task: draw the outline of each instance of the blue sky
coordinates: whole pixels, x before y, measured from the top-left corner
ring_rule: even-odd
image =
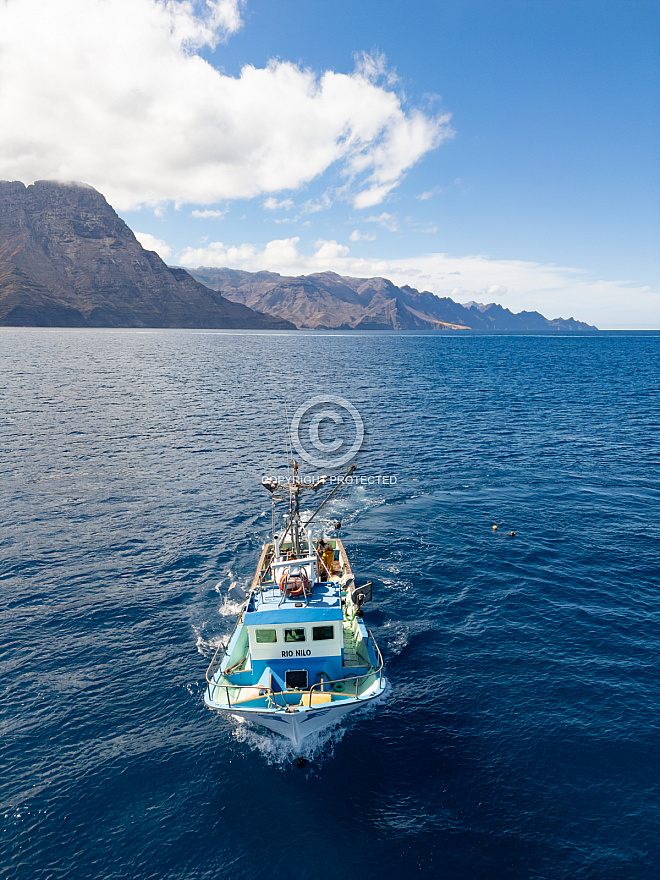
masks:
[[[0,177],[28,181],[45,177],[83,180],[99,188],[146,244],[155,248],[173,265],[221,265],[298,274],[328,269],[350,275],[380,275],[460,300],[496,301],[514,310],[538,309],[549,317],[572,316],[603,327],[660,328],[660,3],[648,0],[417,0],[413,3],[331,0],[218,0],[197,3],[113,0],[113,16],[100,0],[0,0],[0,111],[9,124],[0,138]]]

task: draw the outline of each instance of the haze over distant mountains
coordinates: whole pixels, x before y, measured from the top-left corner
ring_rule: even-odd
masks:
[[[158,255],[143,248],[128,227],[95,189],[79,184],[65,184],[49,181],[39,181],[28,187],[19,182],[0,182],[0,325],[91,327],[126,327],[296,329],[288,321],[258,313],[243,305],[229,301],[192,278],[184,269],[168,268]]]
[[[536,312],[513,313],[495,304],[462,304],[405,286],[399,288],[384,278],[350,278],[327,272],[292,278],[269,272],[250,273],[231,269],[202,268],[191,270],[168,267],[156,253],[145,250],[101,194],[87,185],[40,181],[28,187],[19,182],[0,181],[0,325],[22,326],[290,329],[423,330],[458,331],[462,330],[532,332],[597,330],[572,318],[548,320]]]
[[[398,287],[384,278],[353,278],[326,272],[306,276],[288,277],[269,272],[252,273],[229,269],[199,268],[188,270],[196,279],[222,293],[224,297],[275,316],[286,317],[302,329],[324,329],[455,330],[529,332],[568,331],[594,331],[598,328],[572,319],[547,319],[537,312],[523,312],[515,314],[499,305],[473,303],[461,305],[446,297],[442,298],[428,292],[420,292],[408,286]]]

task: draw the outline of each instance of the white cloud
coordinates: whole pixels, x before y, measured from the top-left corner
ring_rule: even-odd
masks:
[[[228,213],[228,209],[210,209],[200,210],[196,209],[191,212],[191,217],[202,219],[221,219]]]
[[[273,197],[268,197],[263,204],[264,209],[272,211],[281,210],[289,210],[294,206],[294,202],[290,198],[279,200]]]
[[[418,221],[413,217],[407,216],[405,219],[406,226],[411,229],[423,234],[437,234],[438,228],[435,224],[429,223],[422,223]]]
[[[326,240],[320,239],[315,242],[316,251],[314,255],[314,260],[323,263],[329,263],[339,258],[344,258],[349,255],[350,249],[346,246],[340,244],[334,240]]]
[[[134,232],[134,234],[139,243],[147,250],[155,251],[163,260],[167,260],[171,256],[172,250],[164,241],[159,239],[148,233]]]
[[[366,222],[372,222],[377,223],[389,231],[394,232],[398,231],[399,225],[397,217],[387,212],[383,212],[377,216],[373,215],[366,218]]]
[[[507,287],[501,284],[493,284],[488,287],[486,291],[486,295],[499,301],[508,293]]]
[[[384,61],[365,55],[354,73],[325,72],[318,75],[287,61],[273,61],[263,70],[247,64],[235,78],[219,72],[193,50],[216,43],[240,27],[241,0],[51,0],[0,0],[0,177],[28,182],[38,178],[82,180],[98,188],[119,211],[167,202],[209,205],[225,199],[248,198],[299,188],[332,168],[341,174],[356,207],[376,205],[400,182],[407,169],[451,134],[448,116],[431,116],[404,106],[401,96],[373,79],[377,74],[383,79]]]
[[[437,195],[443,193],[443,187],[437,186],[423,192],[416,197],[419,200],[428,200]]]
[[[393,86],[397,83],[398,79],[396,71],[388,66],[386,55],[383,53],[375,50],[370,53],[365,52],[355,53],[354,57],[356,73],[374,83],[382,80],[388,86]]]
[[[376,241],[376,234],[368,234],[362,233],[358,230],[354,230],[350,235],[349,238],[352,242],[365,241]]]
[[[226,246],[221,242],[213,242],[198,248],[187,247],[177,258],[177,265],[192,267],[202,266],[211,267],[226,267],[245,268],[252,271],[257,271],[256,266],[292,265],[296,263],[299,258],[297,247],[300,240],[298,236],[285,239],[279,239],[268,242],[264,249],[260,251],[256,246],[249,244],[244,244],[237,246]]]
[[[244,0],[206,0],[200,11],[196,10],[195,6],[201,6],[200,0],[195,3],[190,0],[164,0],[164,7],[171,20],[171,33],[178,44],[187,48],[196,49],[206,45],[215,47],[220,39],[237,31],[242,25],[240,9],[244,4]]]
[[[307,200],[302,206],[302,213],[307,214],[314,214],[332,207],[333,201],[333,194],[331,191],[327,191],[317,198]]]
[[[299,253],[297,237],[269,243],[263,250],[251,245],[229,248],[218,242],[199,249],[188,248],[177,257],[179,264],[187,266],[224,266],[252,271],[267,270],[293,275],[330,270],[340,274],[361,277],[382,276],[399,285],[406,284],[463,302],[474,300],[482,302],[500,302],[512,311],[537,310],[548,318],[571,317],[597,325],[601,328],[660,328],[660,291],[645,286],[633,285],[623,280],[609,281],[590,276],[579,269],[515,260],[495,260],[483,255],[452,257],[438,252],[404,259],[368,259],[352,256],[348,248],[335,241],[317,241],[315,253],[309,254]]]

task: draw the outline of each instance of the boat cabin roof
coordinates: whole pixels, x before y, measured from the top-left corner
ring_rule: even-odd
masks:
[[[244,621],[246,625],[272,624],[305,621],[341,620],[343,616],[340,595],[340,587],[338,582],[317,583],[314,586],[311,595],[296,598],[288,597],[282,601],[282,595],[278,587],[273,586],[253,594],[247,606]]]

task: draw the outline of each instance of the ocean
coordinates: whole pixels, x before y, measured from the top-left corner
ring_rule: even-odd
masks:
[[[660,565],[659,560],[660,338],[659,334],[531,335],[2,329],[0,333],[0,564],[1,626],[0,875],[21,880],[112,878],[186,880],[333,880],[354,875],[369,880],[419,876],[457,880],[645,880],[660,876]],[[248,584],[271,526],[271,503],[260,479],[286,470],[286,417],[315,395],[340,395],[358,410],[366,431],[354,482],[328,504],[359,580],[373,580],[374,596],[364,615],[383,652],[388,689],[379,702],[306,742],[300,752],[276,736],[214,713],[203,706],[205,672],[214,651],[229,635],[239,608],[229,589]]]

